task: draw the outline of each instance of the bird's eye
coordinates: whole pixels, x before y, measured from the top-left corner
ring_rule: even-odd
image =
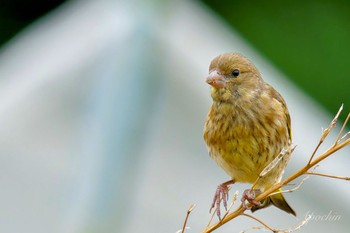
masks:
[[[237,69],[236,69],[232,71],[232,75],[235,77],[237,77],[240,73],[241,72]]]

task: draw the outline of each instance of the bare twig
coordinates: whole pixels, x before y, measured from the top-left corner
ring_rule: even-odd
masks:
[[[342,104],[336,115],[333,119],[329,126],[324,130],[323,131],[319,142],[310,158],[308,164],[310,164],[316,153],[321,145],[332,129],[332,128],[336,126],[336,123],[342,110],[343,110],[343,104]],[[337,138],[336,143],[338,140]],[[338,133],[341,134],[341,133],[342,132]]]
[[[238,195],[238,191],[236,191],[233,197],[233,199],[231,203],[224,216],[222,217],[224,218],[228,215],[231,209],[235,203],[237,199]]]
[[[248,217],[252,219],[253,219],[258,222],[266,228],[272,231],[273,232],[279,232],[275,229],[274,229],[268,225],[258,218],[254,216],[247,214],[243,213],[240,215]]]
[[[335,146],[338,142],[339,144],[339,142],[341,139],[340,140],[341,134],[342,134],[345,127],[349,119],[350,115],[350,113],[349,113],[345,121],[342,126],[341,130],[339,132],[337,137],[335,141]]]
[[[339,139],[339,141],[343,141],[346,137],[350,136],[350,131],[348,132]]]
[[[310,171],[309,170],[317,165],[326,158],[343,148],[350,145],[350,138],[345,138],[350,135],[350,132],[341,137],[343,131],[347,122],[350,118],[350,113],[342,126],[337,138],[334,144],[327,150],[323,153],[316,157],[315,156],[320,146],[324,141],[329,134],[331,130],[335,127],[337,120],[343,108],[343,104],[328,127],[323,131],[319,142],[312,154],[308,162],[305,166],[301,168],[293,174],[282,181],[274,185],[265,191],[255,198],[255,202],[259,202],[263,200],[267,197],[275,193],[280,188],[287,185],[292,181],[305,174],[312,175],[317,175],[332,178],[342,179],[346,180],[350,180],[350,178],[346,177],[336,176],[319,173],[314,172],[314,170]],[[232,213],[225,215],[221,221],[215,223],[211,226],[207,226],[203,233],[208,233],[213,231],[238,216],[242,215],[253,218],[266,227],[274,232],[274,229],[270,227],[262,221],[256,219],[252,216],[244,213],[246,209],[241,204]],[[260,175],[262,176],[270,171],[275,165],[274,160],[272,165],[268,165],[263,171]],[[284,192],[292,192],[300,188],[300,187],[308,177],[306,177],[294,188]],[[299,226],[293,229],[288,231],[289,232],[300,229],[304,225],[306,224],[309,219],[305,219]],[[276,160],[276,163],[280,160],[279,156],[284,156],[280,154]],[[251,207],[251,204],[247,203],[247,208]]]
[[[249,231],[250,230],[266,230],[266,228],[262,226],[255,226],[253,227],[252,227],[248,229],[242,231],[239,233],[245,233]]]
[[[320,140],[318,144],[314,150],[313,153],[310,158],[308,164],[310,164],[312,160],[314,157],[314,156],[323,142],[323,140]]]
[[[195,204],[191,204],[187,211],[183,226],[181,230],[177,232],[179,232],[184,233],[187,228],[186,227],[188,218],[190,214],[195,207]]]
[[[295,191],[299,189],[309,177],[310,176],[305,176],[307,177],[304,177],[298,185],[291,189],[283,190],[271,193],[269,196],[270,196],[280,193],[290,193]]]
[[[306,172],[305,174],[320,176],[331,178],[345,180],[350,180],[350,177],[338,176],[326,174],[313,172]]]
[[[216,211],[216,209],[211,213],[211,215],[209,221],[206,227],[208,228],[210,225],[215,215]],[[218,206],[217,206],[216,208],[221,208]]]
[[[311,215],[307,215],[309,216],[306,216],[304,220],[297,226],[295,228],[289,229],[281,229],[280,232],[288,233],[296,231],[302,229],[300,228],[307,224],[307,222],[311,219]]]
[[[247,230],[241,231],[241,233],[244,233],[248,231],[249,230],[265,230],[267,229],[272,231],[273,232],[279,232],[288,233],[296,231],[301,229],[301,227],[302,227],[307,224],[307,223],[311,218],[313,216],[309,215],[308,215],[296,227],[287,229],[274,229],[269,226],[269,228],[265,226],[265,223],[261,222],[262,226],[256,226],[251,228]],[[249,215],[248,217],[254,217],[250,215]],[[256,220],[258,221],[257,218]],[[245,215],[244,213],[243,215]]]
[[[211,215],[209,221],[206,227],[208,228],[210,225],[215,215],[216,211],[216,209],[211,213]],[[221,208],[218,206],[217,206],[216,208]]]

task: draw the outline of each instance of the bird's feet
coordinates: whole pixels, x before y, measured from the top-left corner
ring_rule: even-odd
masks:
[[[219,219],[220,221],[221,219],[220,204],[222,200],[225,210],[227,210],[227,202],[229,195],[229,189],[228,185],[234,184],[235,182],[234,180],[230,180],[219,185],[218,186],[215,193],[212,204],[210,209],[210,213],[214,207],[216,209],[216,213]]]
[[[258,195],[262,193],[260,190],[258,190],[246,189],[243,193],[242,197],[241,199],[243,208],[247,209],[251,209],[251,207],[247,207],[246,205],[246,201],[247,201],[254,206],[258,206],[259,207],[263,204],[259,203],[261,202],[255,201],[255,199]]]

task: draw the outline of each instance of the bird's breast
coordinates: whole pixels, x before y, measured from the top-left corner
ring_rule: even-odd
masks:
[[[209,111],[205,125],[204,134],[204,138],[207,144],[210,155],[230,176],[240,182],[244,182],[253,183],[261,172],[280,152],[283,147],[288,144],[288,136],[286,123],[283,117],[274,110],[265,109],[256,105],[253,108],[251,103],[246,106],[239,106],[227,103],[214,103]]]

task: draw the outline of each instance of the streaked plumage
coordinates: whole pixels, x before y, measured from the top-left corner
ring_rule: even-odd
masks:
[[[227,53],[218,56],[211,61],[207,81],[211,86],[211,95],[213,99],[213,103],[208,113],[204,130],[204,137],[210,155],[217,163],[235,182],[254,183],[263,169],[270,164],[283,149],[288,149],[291,144],[291,122],[289,113],[285,102],[281,95],[272,87],[263,81],[258,70],[248,59],[237,53]],[[287,159],[283,159],[277,165],[258,182],[254,188],[263,191],[280,181],[287,163]],[[281,193],[266,199],[262,207],[254,207],[257,209],[265,207],[271,203],[283,210],[294,215],[294,211],[287,203]]]

